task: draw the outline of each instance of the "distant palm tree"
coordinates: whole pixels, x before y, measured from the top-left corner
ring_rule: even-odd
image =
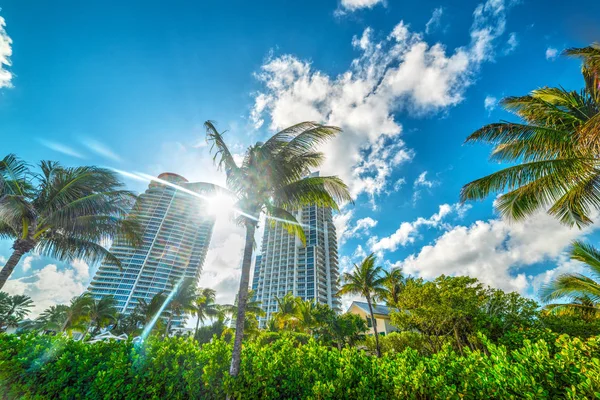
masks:
[[[89,322],[88,331],[95,334],[103,327],[115,322],[117,317],[116,301],[114,297],[110,296],[105,296],[98,300],[92,299],[87,309],[87,315]]]
[[[164,337],[168,336],[173,318],[183,316],[185,313],[193,311],[193,303],[197,296],[196,293],[196,281],[192,278],[184,278],[179,285],[173,282],[171,285],[175,293],[171,296],[167,296],[168,305],[166,309],[168,314],[168,317],[165,329]]]
[[[200,322],[204,323],[205,319],[217,316],[219,312],[219,305],[215,303],[216,294],[215,290],[208,288],[203,289],[199,290],[197,296],[194,300],[192,306],[192,315],[196,315],[197,319],[194,334],[196,338],[199,327]]]
[[[312,300],[302,300],[301,298],[297,298],[296,315],[299,327],[310,334],[311,334],[314,328],[320,321],[317,320],[318,316],[316,303]]]
[[[134,309],[134,314],[140,315],[142,324],[146,325],[152,321],[156,314],[158,314],[166,299],[165,293],[161,291],[152,297],[148,303],[145,299],[138,299],[138,303]]]
[[[569,91],[561,87],[546,87],[534,90],[528,96],[504,98],[502,105],[519,116],[523,122],[502,122],[486,125],[469,136],[466,141],[495,145],[491,157],[493,161],[509,163],[513,165],[467,184],[461,190],[461,201],[482,199],[493,193],[507,191],[496,200],[496,207],[503,216],[515,220],[521,220],[539,210],[547,211],[565,224],[581,227],[592,223],[590,215],[594,209],[600,209],[600,112],[600,45],[596,44],[589,47],[565,50],[565,55],[583,58],[582,72],[585,84],[581,91]]]
[[[376,342],[377,356],[381,358],[381,352],[379,342],[379,336],[373,310],[373,303],[374,299],[382,296],[384,288],[383,286],[385,278],[382,276],[383,268],[375,265],[376,257],[373,253],[368,256],[359,264],[355,264],[352,272],[343,274],[342,279],[343,284],[338,294],[342,295],[347,294],[359,295],[365,298],[368,305]]]
[[[555,278],[546,286],[541,290],[541,299],[548,302],[563,298],[572,300],[566,303],[547,304],[546,309],[556,312],[567,311],[580,315],[586,319],[592,319],[600,316],[600,250],[590,245],[579,241],[575,241],[570,251],[570,259],[584,262],[589,271],[590,277],[580,274],[568,273],[562,274]]]
[[[119,237],[133,245],[140,243],[138,224],[133,220],[125,218],[135,199],[134,194],[121,189],[122,184],[114,173],[108,170],[96,167],[63,167],[58,163],[50,161],[42,161],[40,165],[41,174],[32,172],[28,165],[11,154],[0,160],[0,238],[13,240],[13,252],[0,272],[0,289],[5,284],[23,255],[33,250],[42,255],[62,261],[71,261],[79,257],[91,262],[107,259],[120,267],[120,261],[102,245],[108,240]]]
[[[39,316],[34,322],[32,329],[39,330],[37,329],[57,332],[61,332],[67,318],[69,310],[69,306],[62,304],[57,304],[59,305],[54,305],[43,311]]]
[[[324,154],[316,151],[317,146],[339,133],[340,129],[309,122],[301,123],[288,128],[274,135],[264,143],[260,142],[247,149],[239,166],[221,135],[211,122],[207,121],[205,125],[207,132],[207,140],[211,142],[218,168],[225,170],[228,189],[236,196],[238,208],[241,212],[238,222],[245,227],[245,245],[242,263],[242,270],[238,294],[239,302],[235,336],[230,371],[230,376],[237,376],[239,372],[242,340],[244,332],[246,305],[248,298],[249,277],[254,245],[254,238],[260,214],[264,213],[268,216],[274,218],[292,233],[305,240],[304,231],[294,216],[292,211],[301,209],[304,205],[315,204],[338,209],[338,202],[352,201],[346,185],[338,177],[325,177],[309,176],[310,169],[318,168],[324,160]],[[269,223],[276,221],[272,218]]]
[[[89,293],[85,293],[77,297],[71,299],[70,303],[64,311],[64,320],[60,330],[61,332],[70,331],[74,329],[78,329],[85,330],[83,323],[87,320],[90,306],[93,301],[93,299]]]
[[[31,309],[34,305],[32,300],[29,296],[23,295],[16,295],[10,296],[3,292],[0,292],[0,332],[5,325],[10,326],[16,326],[26,315],[30,313]]]
[[[275,296],[275,299],[277,303],[277,311],[273,315],[274,320],[277,322],[279,329],[295,329],[298,324],[298,298],[294,297],[292,293],[288,292],[282,298]]]
[[[395,268],[391,270],[383,272],[383,277],[384,279],[382,284],[383,288],[381,299],[385,301],[388,306],[392,307],[396,307],[399,297],[400,293],[404,290],[405,284],[405,279],[401,269],[399,268]]]

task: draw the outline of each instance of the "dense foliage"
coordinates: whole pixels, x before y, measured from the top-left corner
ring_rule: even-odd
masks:
[[[525,341],[519,348],[512,350],[487,343],[482,351],[465,350],[463,356],[446,346],[433,356],[424,356],[409,348],[400,353],[386,353],[379,359],[354,348],[337,349],[320,345],[311,339],[304,340],[299,337],[283,337],[273,341],[266,339],[247,343],[243,350],[240,376],[234,379],[227,375],[232,345],[222,340],[215,340],[200,347],[190,338],[153,339],[140,349],[126,342],[107,342],[91,345],[59,337],[0,335],[0,385],[6,398],[27,398],[146,399],[150,398],[191,399],[220,399],[229,394],[238,399],[247,398],[379,399],[398,398],[424,399],[433,398],[598,398],[600,394],[600,340],[595,337],[586,340],[555,335],[548,336],[555,343]]]

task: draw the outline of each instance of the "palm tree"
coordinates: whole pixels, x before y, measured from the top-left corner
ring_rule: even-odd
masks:
[[[246,304],[245,320],[244,325],[244,333],[245,335],[258,333],[258,317],[266,316],[266,314],[262,307],[261,302],[255,299],[254,292],[253,290],[248,290],[248,300]],[[237,328],[237,323],[236,319],[238,314],[238,298],[236,298],[234,305],[225,304],[219,307],[221,313],[231,316],[231,321]]]
[[[91,330],[92,334],[96,333],[103,327],[115,322],[117,317],[116,301],[114,297],[110,296],[105,296],[98,300],[91,300],[87,310],[87,316],[89,321],[88,332]]]
[[[178,284],[171,283],[171,285],[175,291],[173,295],[167,296],[168,305],[167,306],[168,319],[165,327],[164,338],[168,335],[171,327],[171,323],[174,317],[182,317],[185,313],[193,311],[193,304],[196,297],[196,293],[195,280],[192,278],[185,278]]]
[[[600,167],[599,163],[600,149],[600,45],[596,44],[589,47],[564,51],[564,55],[583,58],[582,74],[586,85],[579,91],[569,91],[563,88],[546,87],[534,90],[527,96],[505,98],[501,105],[521,118],[522,122],[502,122],[486,125],[469,136],[466,141],[495,145],[491,155],[493,161],[510,163],[514,165],[467,184],[461,190],[461,201],[482,199],[493,193],[507,191],[496,200],[496,207],[503,216],[515,220],[521,220],[539,210],[545,210],[565,224],[581,227],[591,223],[590,214],[592,210],[600,208]]]
[[[312,300],[302,300],[301,298],[297,298],[296,312],[296,316],[299,327],[304,330],[311,334],[316,325],[320,321],[317,321],[316,303]]]
[[[373,252],[363,260],[359,265],[355,264],[353,272],[349,273],[344,273],[342,277],[343,284],[338,293],[340,295],[348,294],[359,295],[365,297],[369,308],[370,316],[374,331],[375,341],[376,339],[377,356],[381,357],[377,325],[374,315],[373,308],[373,300],[383,295],[383,284],[385,279],[382,275],[383,269],[379,266],[375,266],[376,257]]]
[[[69,306],[61,304],[57,305],[54,305],[43,311],[35,321],[32,328],[57,332],[61,332],[67,318],[69,310]]]
[[[135,199],[132,193],[121,189],[122,184],[114,173],[106,169],[95,167],[82,167],[68,168],[51,161],[42,161],[40,165],[41,173],[34,173],[27,164],[11,154],[0,160],[0,239],[13,239],[13,252],[0,272],[0,289],[5,284],[23,255],[33,250],[42,255],[62,261],[71,261],[79,257],[91,262],[107,259],[120,267],[120,261],[101,245],[108,240],[118,237],[133,245],[137,245],[140,241],[137,224],[134,220],[125,218]]]
[[[388,306],[392,307],[396,307],[400,293],[404,290],[405,284],[405,279],[401,269],[399,268],[395,268],[390,271],[383,271],[383,293],[381,299],[385,301]]]
[[[23,295],[16,295],[10,296],[3,292],[0,292],[0,331],[3,329],[4,325],[12,326],[16,326],[26,315],[30,313],[33,302],[29,296]]]
[[[197,319],[194,333],[194,337],[196,337],[199,327],[200,322],[204,323],[204,322],[207,317],[214,317],[218,315],[219,311],[219,305],[215,303],[216,294],[215,290],[208,288],[206,288],[199,290],[198,296],[197,296],[192,305],[192,315],[196,315]]]
[[[567,311],[580,315],[585,319],[589,320],[597,317],[600,312],[600,251],[591,245],[575,240],[570,251],[570,259],[582,262],[588,267],[591,278],[581,274],[569,273],[561,274],[544,287],[541,292],[541,299],[547,302],[563,298],[570,299],[569,303],[558,303],[546,305],[546,309],[556,312]]]
[[[137,305],[134,309],[134,314],[140,315],[142,324],[146,325],[151,322],[155,315],[159,313],[166,299],[166,295],[161,291],[152,297],[149,303],[144,299],[138,299]]]
[[[238,166],[225,142],[222,134],[218,132],[212,122],[208,121],[204,124],[207,130],[207,140],[211,142],[218,168],[225,171],[228,189],[234,194],[237,200],[237,209],[241,212],[237,222],[244,226],[246,238],[242,263],[242,270],[238,295],[239,306],[237,311],[235,336],[230,371],[230,376],[237,376],[239,372],[241,348],[244,331],[245,314],[248,297],[249,277],[254,245],[254,238],[260,214],[265,213],[269,218],[270,223],[280,223],[292,233],[305,240],[304,232],[292,212],[310,204],[331,207],[337,211],[339,202],[352,201],[347,187],[338,177],[327,177],[309,176],[310,169],[318,168],[324,160],[324,154],[316,151],[318,145],[335,136],[340,130],[335,127],[324,126],[309,122],[300,123],[275,134],[264,143],[257,143],[246,150],[241,165]]]
[[[93,299],[89,293],[85,293],[77,297],[71,299],[70,303],[64,311],[64,318],[63,323],[60,329],[61,332],[70,331],[74,329],[81,329],[83,328],[82,324],[88,315],[90,305],[93,301]]]
[[[277,303],[277,312],[273,313],[273,317],[277,324],[280,329],[294,329],[298,324],[298,298],[294,297],[292,293],[288,292],[281,298],[274,296]]]

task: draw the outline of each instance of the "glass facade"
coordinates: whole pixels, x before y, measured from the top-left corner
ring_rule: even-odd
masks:
[[[121,269],[111,262],[106,261],[101,264],[89,287],[88,291],[97,299],[110,294],[116,298],[119,312],[126,314],[131,313],[141,298],[148,301],[159,292],[169,290],[172,282],[178,282],[182,277],[198,279],[200,275],[212,234],[215,218],[207,213],[201,199],[191,194],[157,182],[152,182],[146,191],[138,197],[137,203],[132,212],[138,219],[142,227],[143,235],[143,244],[136,249],[116,240],[110,251],[118,257],[122,265]],[[167,181],[202,195],[210,195],[214,189],[213,185],[205,183],[190,183],[184,178],[174,174],[166,173],[159,175],[160,179]],[[173,320],[173,326],[180,326],[185,321]]]

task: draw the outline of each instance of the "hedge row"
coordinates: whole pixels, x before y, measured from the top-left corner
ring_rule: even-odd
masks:
[[[449,348],[426,358],[410,348],[401,353],[390,353],[379,359],[353,348],[338,350],[324,347],[310,340],[306,345],[285,337],[270,344],[249,343],[244,346],[241,376],[235,380],[227,375],[231,346],[224,341],[216,340],[199,348],[192,339],[174,338],[163,341],[151,341],[141,348],[122,342],[97,343],[92,345],[54,337],[0,335],[0,384],[4,398],[44,399],[48,398],[73,399],[222,399],[229,392],[239,399],[277,399],[281,398],[332,399],[376,399],[407,398],[411,399],[464,398],[468,399],[495,398],[499,399],[520,398],[540,399],[547,398],[600,398],[600,336],[584,340],[561,335],[552,347],[542,340],[532,343],[526,340],[521,348],[509,352],[505,347],[488,344],[486,353],[467,350],[462,356]]]

